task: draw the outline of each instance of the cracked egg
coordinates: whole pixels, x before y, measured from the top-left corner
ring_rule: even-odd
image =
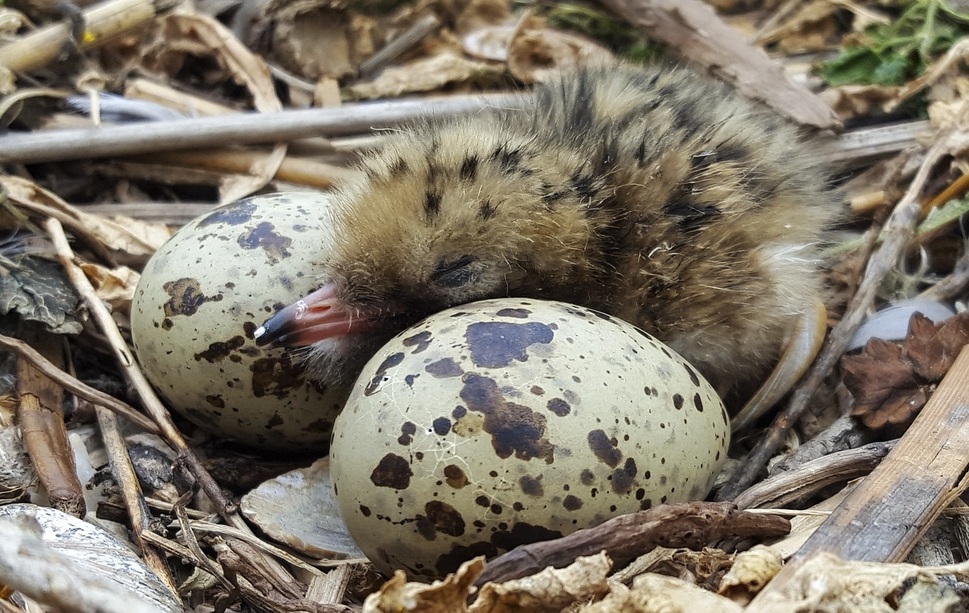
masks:
[[[529,299],[496,299],[463,305],[435,314],[394,338],[367,364],[335,424],[331,450],[331,474],[341,514],[357,544],[383,574],[402,568],[412,577],[441,577],[476,555],[494,556],[522,544],[553,538],[655,505],[705,498],[723,464],[729,442],[729,421],[720,398],[694,368],[655,338],[616,318],[575,305]]]
[[[329,440],[334,420],[348,393],[347,387],[306,380],[299,360],[285,350],[257,347],[252,336],[260,324],[279,307],[317,288],[322,280],[314,273],[314,260],[320,256],[329,217],[329,202],[326,194],[293,192],[256,196],[220,207],[184,226],[156,252],[145,267],[133,298],[131,317],[133,344],[146,376],[173,410],[207,431],[260,448],[289,451],[318,450]]]

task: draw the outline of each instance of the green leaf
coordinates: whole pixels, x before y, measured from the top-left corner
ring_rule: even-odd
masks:
[[[880,57],[871,49],[863,47],[847,47],[836,57],[820,66],[820,72],[825,81],[832,86],[836,86],[852,84],[870,84],[875,73],[881,63]]]
[[[882,85],[901,85],[907,81],[913,71],[912,63],[905,57],[901,56],[887,58],[876,67],[871,76],[871,83]]]

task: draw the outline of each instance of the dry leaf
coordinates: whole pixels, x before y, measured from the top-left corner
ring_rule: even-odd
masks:
[[[819,96],[834,110],[842,121],[868,115],[876,111],[886,111],[896,100],[900,88],[896,86],[866,85],[845,85],[824,90]]]
[[[455,29],[457,33],[464,35],[480,29],[505,23],[512,18],[509,3],[505,0],[469,0],[465,5],[455,20]]]
[[[524,21],[516,31],[508,45],[508,68],[510,73],[518,79],[527,83],[544,81],[552,72],[577,68],[584,65],[608,64],[616,61],[612,53],[607,49],[589,39],[577,35],[544,28],[544,20],[531,18]]]
[[[577,613],[695,613],[699,612],[720,613],[742,613],[742,607],[728,599],[681,580],[656,574],[645,574],[636,578],[631,589],[621,584],[611,583],[612,591],[603,601],[577,609]]]
[[[366,99],[389,97],[396,97],[406,94],[438,90],[448,85],[478,81],[497,81],[504,73],[504,68],[497,65],[467,59],[451,49],[439,54],[385,69],[378,77],[371,81],[352,85],[348,89],[355,98]]]
[[[776,43],[782,51],[788,54],[822,51],[828,48],[835,37],[839,26],[836,13],[842,8],[829,0],[816,0],[803,4],[790,14],[786,19],[757,38],[758,44],[764,45]]]
[[[462,613],[467,611],[467,598],[474,590],[473,583],[480,574],[484,566],[484,557],[478,557],[461,565],[456,573],[449,574],[444,580],[436,581],[430,585],[414,582],[406,582],[405,574],[399,570],[381,587],[380,591],[367,597],[363,606],[363,613],[404,613],[410,611],[422,613]]]
[[[779,572],[783,565],[783,559],[777,551],[764,545],[756,545],[750,550],[737,554],[734,559],[734,564],[722,580],[717,593],[745,606]]]
[[[215,18],[181,7],[178,12],[167,16],[172,31],[185,38],[197,38],[215,59],[221,63],[235,82],[243,84],[252,96],[254,108],[262,112],[276,112],[282,109],[268,66],[261,56],[255,55]],[[220,203],[226,203],[245,197],[265,187],[276,174],[286,155],[287,147],[286,143],[277,143],[272,150],[250,167],[248,174],[237,175],[225,174],[220,191]]]
[[[479,596],[470,608],[468,613],[554,613],[576,603],[599,599],[610,591],[606,578],[612,564],[607,555],[603,552],[595,556],[580,557],[568,567],[561,569],[548,568],[534,575],[500,584],[488,583],[483,586]]]
[[[498,584],[486,582],[474,603],[468,607],[467,599],[476,589],[472,586],[484,567],[484,558],[480,557],[465,563],[453,574],[430,585],[416,582],[406,582],[404,573],[399,571],[381,587],[379,592],[368,597],[364,604],[363,613],[402,613],[408,611],[424,613],[529,613],[556,612],[574,604],[600,598],[610,590],[606,578],[612,563],[604,552],[597,555],[577,558],[575,562],[563,569],[548,568],[531,576]]]
[[[673,549],[664,547],[658,547],[648,553],[643,555],[613,575],[612,579],[629,583],[636,576],[649,572],[678,578],[698,585],[711,591],[715,591],[721,580],[733,564],[734,556],[716,548],[705,547],[699,551],[682,548]]]
[[[940,381],[954,362],[960,351],[969,341],[969,315],[965,311],[938,324],[917,313],[910,319],[908,332],[902,344],[908,362],[912,365],[915,375],[922,380],[932,382]]]
[[[109,249],[123,252],[136,256],[151,255],[168,237],[169,233],[160,226],[122,218],[121,222],[111,220],[95,215],[90,214],[68,204],[54,194],[22,178],[11,176],[0,176],[0,189],[6,192],[10,202],[35,216],[55,216],[76,235],[85,236]]]
[[[911,317],[906,338],[900,343],[892,343],[878,339],[871,339],[859,355],[845,356],[842,361],[844,383],[854,397],[852,414],[869,428],[876,429],[889,425],[903,424],[910,420],[926,402],[930,388],[947,373],[959,352],[969,341],[969,312],[964,312],[937,325],[917,312]]]
[[[354,68],[350,61],[349,18],[345,11],[317,7],[291,16],[285,19],[278,19],[275,25],[273,35],[273,55],[280,60],[284,67],[302,76],[315,80],[326,77],[339,79],[353,74]]]
[[[758,610],[769,611],[849,611],[882,612],[903,611],[923,613],[951,611],[950,604],[937,595],[929,600],[914,602],[902,593],[914,584],[939,585],[939,577],[953,575],[964,581],[969,577],[969,563],[932,567],[924,567],[900,563],[894,564],[844,561],[830,553],[819,553],[803,564],[792,578],[779,589],[770,591],[757,600]],[[900,601],[906,601],[906,606],[892,606],[888,603],[900,605]]]
[[[911,365],[904,361],[901,347],[893,343],[874,338],[868,341],[861,354],[843,358],[842,363],[844,384],[851,391],[854,398],[852,415],[858,418],[869,428],[877,429],[889,424],[900,424],[910,418],[915,410],[923,406],[927,398],[919,383],[915,379]]]
[[[83,328],[76,316],[80,299],[76,291],[67,279],[60,265],[53,261],[37,257],[16,258],[0,276],[0,313],[5,314],[16,312],[24,321],[35,321],[44,324],[52,332],[62,334],[79,334]]]
[[[101,300],[111,305],[113,312],[128,314],[134,293],[140,274],[126,266],[122,266],[112,269],[96,264],[83,262],[79,265],[94,287],[97,295]]]
[[[489,26],[476,29],[461,38],[462,50],[470,56],[478,59],[503,62],[508,59],[508,43],[516,29],[516,24],[505,24],[501,25]]]
[[[154,39],[143,47],[140,61],[146,70],[165,73],[172,80],[184,67],[189,56],[209,58],[217,62],[222,71],[219,75],[222,80],[243,85],[251,95],[253,107],[262,112],[276,112],[282,109],[268,66],[261,56],[257,56],[238,40],[228,29],[215,19],[182,5],[175,11],[158,20]],[[224,203],[242,198],[266,186],[276,174],[286,154],[287,144],[281,143],[274,146],[273,150],[251,165],[246,174],[225,174],[221,180],[220,202]],[[214,88],[214,83],[208,85]]]

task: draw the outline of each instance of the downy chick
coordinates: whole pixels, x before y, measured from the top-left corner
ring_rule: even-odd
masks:
[[[389,337],[429,314],[454,305],[487,298],[507,296],[553,299],[584,305],[620,317],[661,339],[695,365],[720,391],[761,379],[774,363],[794,317],[820,297],[816,246],[823,227],[832,220],[837,206],[816,156],[788,123],[690,70],[612,66],[565,74],[523,95],[521,106],[494,109],[466,117],[428,120],[390,137],[385,147],[361,161],[361,177],[336,191],[335,243],[332,257],[320,265],[327,286],[274,315],[257,333],[257,342],[292,346],[309,345],[310,373],[325,378],[352,377]]]

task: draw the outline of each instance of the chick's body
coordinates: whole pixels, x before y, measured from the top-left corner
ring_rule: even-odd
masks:
[[[339,190],[335,254],[324,266],[335,296],[350,315],[371,326],[348,346],[365,360],[386,337],[427,314],[457,304],[490,297],[517,296],[560,300],[588,306],[630,321],[675,348],[720,389],[761,377],[775,360],[793,317],[820,295],[815,247],[823,227],[832,219],[836,203],[814,158],[789,124],[690,71],[615,67],[582,70],[539,86],[517,108],[503,108],[455,119],[434,120],[399,132],[380,151],[363,161],[361,177]]]

